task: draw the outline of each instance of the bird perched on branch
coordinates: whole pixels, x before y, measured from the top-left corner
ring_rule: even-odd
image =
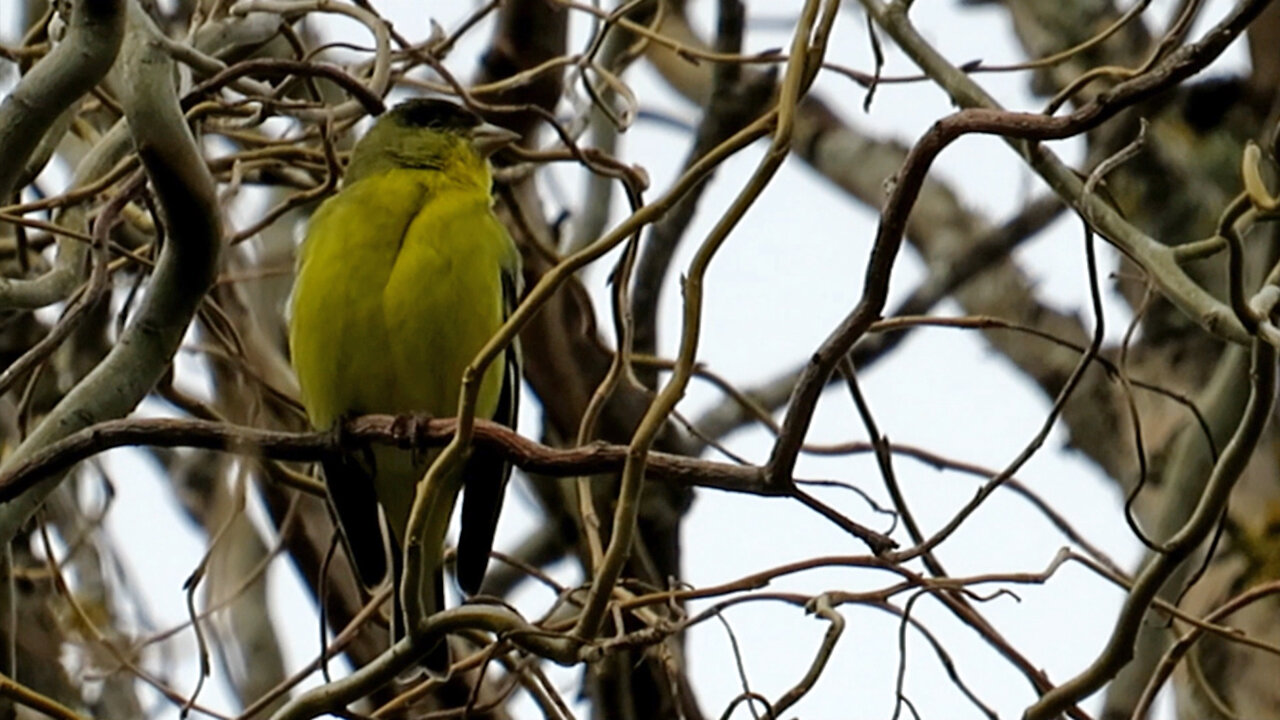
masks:
[[[515,245],[492,211],[490,154],[517,139],[516,133],[487,123],[455,103],[434,99],[405,101],[381,117],[354,148],[341,190],[321,205],[313,216],[301,250],[291,305],[290,349],[307,413],[316,429],[329,429],[351,416],[374,413],[455,416],[463,371],[511,313],[518,295],[520,259]],[[348,553],[364,586],[372,588],[385,580],[388,568],[379,505],[391,534],[392,580],[400,595],[401,555],[416,487],[438,452],[414,453],[388,446],[324,462],[325,483]],[[456,571],[460,587],[475,594],[485,574],[510,465],[486,452],[474,451],[460,471],[446,478],[445,500],[429,507],[423,539],[421,606],[431,614],[443,608],[442,545],[454,502],[465,487]],[[514,344],[486,370],[480,385],[475,415],[515,427],[520,377],[519,349]],[[447,672],[449,657],[445,642],[430,650],[423,664],[433,672]],[[403,632],[399,610],[393,612],[393,635]]]

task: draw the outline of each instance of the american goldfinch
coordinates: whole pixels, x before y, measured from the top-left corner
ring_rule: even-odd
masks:
[[[454,416],[464,369],[512,312],[519,289],[519,253],[492,209],[490,155],[517,138],[515,133],[484,122],[470,111],[444,100],[419,99],[406,101],[382,116],[354,148],[341,190],[321,205],[311,220],[301,251],[292,299],[289,345],[305,408],[314,427],[327,430],[348,417],[374,413]],[[381,506],[391,536],[392,578],[399,594],[400,555],[416,487],[438,452],[416,454],[388,446],[323,463],[325,482],[350,557],[365,587],[377,586],[387,576],[387,551],[377,509]],[[422,604],[431,614],[443,608],[442,544],[456,497],[465,487],[456,571],[459,584],[467,593],[476,593],[484,577],[510,466],[480,450],[473,451],[459,474],[447,479],[447,500],[430,507],[423,541]],[[480,386],[475,415],[515,427],[520,377],[519,349],[514,345],[487,369]],[[423,661],[430,671],[448,670],[448,648],[442,642]],[[393,633],[401,632],[399,612],[394,610]]]

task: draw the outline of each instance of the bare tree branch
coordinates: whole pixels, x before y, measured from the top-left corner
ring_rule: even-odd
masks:
[[[129,37],[125,45],[123,61],[133,68],[132,96],[123,99],[139,154],[155,189],[170,235],[137,315],[107,357],[59,403],[23,443],[9,455],[4,464],[18,463],[45,445],[102,419],[122,416],[136,406],[165,371],[202,296],[212,282],[221,238],[220,215],[211,178],[179,109],[168,56],[147,38],[155,31],[142,10],[131,4]],[[54,476],[0,508],[0,539],[10,541],[60,479]]]

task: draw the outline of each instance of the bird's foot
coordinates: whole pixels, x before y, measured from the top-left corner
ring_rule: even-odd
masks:
[[[428,413],[420,412],[414,413],[397,415],[392,423],[391,432],[397,447],[411,450],[416,457],[425,451],[427,438],[429,433],[430,421],[434,418]]]
[[[346,413],[339,417],[328,430],[331,445],[339,454],[352,450],[356,444],[355,437],[348,427],[349,423],[359,416],[354,413]]]

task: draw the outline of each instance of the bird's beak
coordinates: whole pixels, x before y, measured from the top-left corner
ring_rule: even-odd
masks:
[[[494,153],[519,139],[522,135],[508,129],[486,122],[471,129],[469,133],[470,142],[478,154],[487,158]]]

